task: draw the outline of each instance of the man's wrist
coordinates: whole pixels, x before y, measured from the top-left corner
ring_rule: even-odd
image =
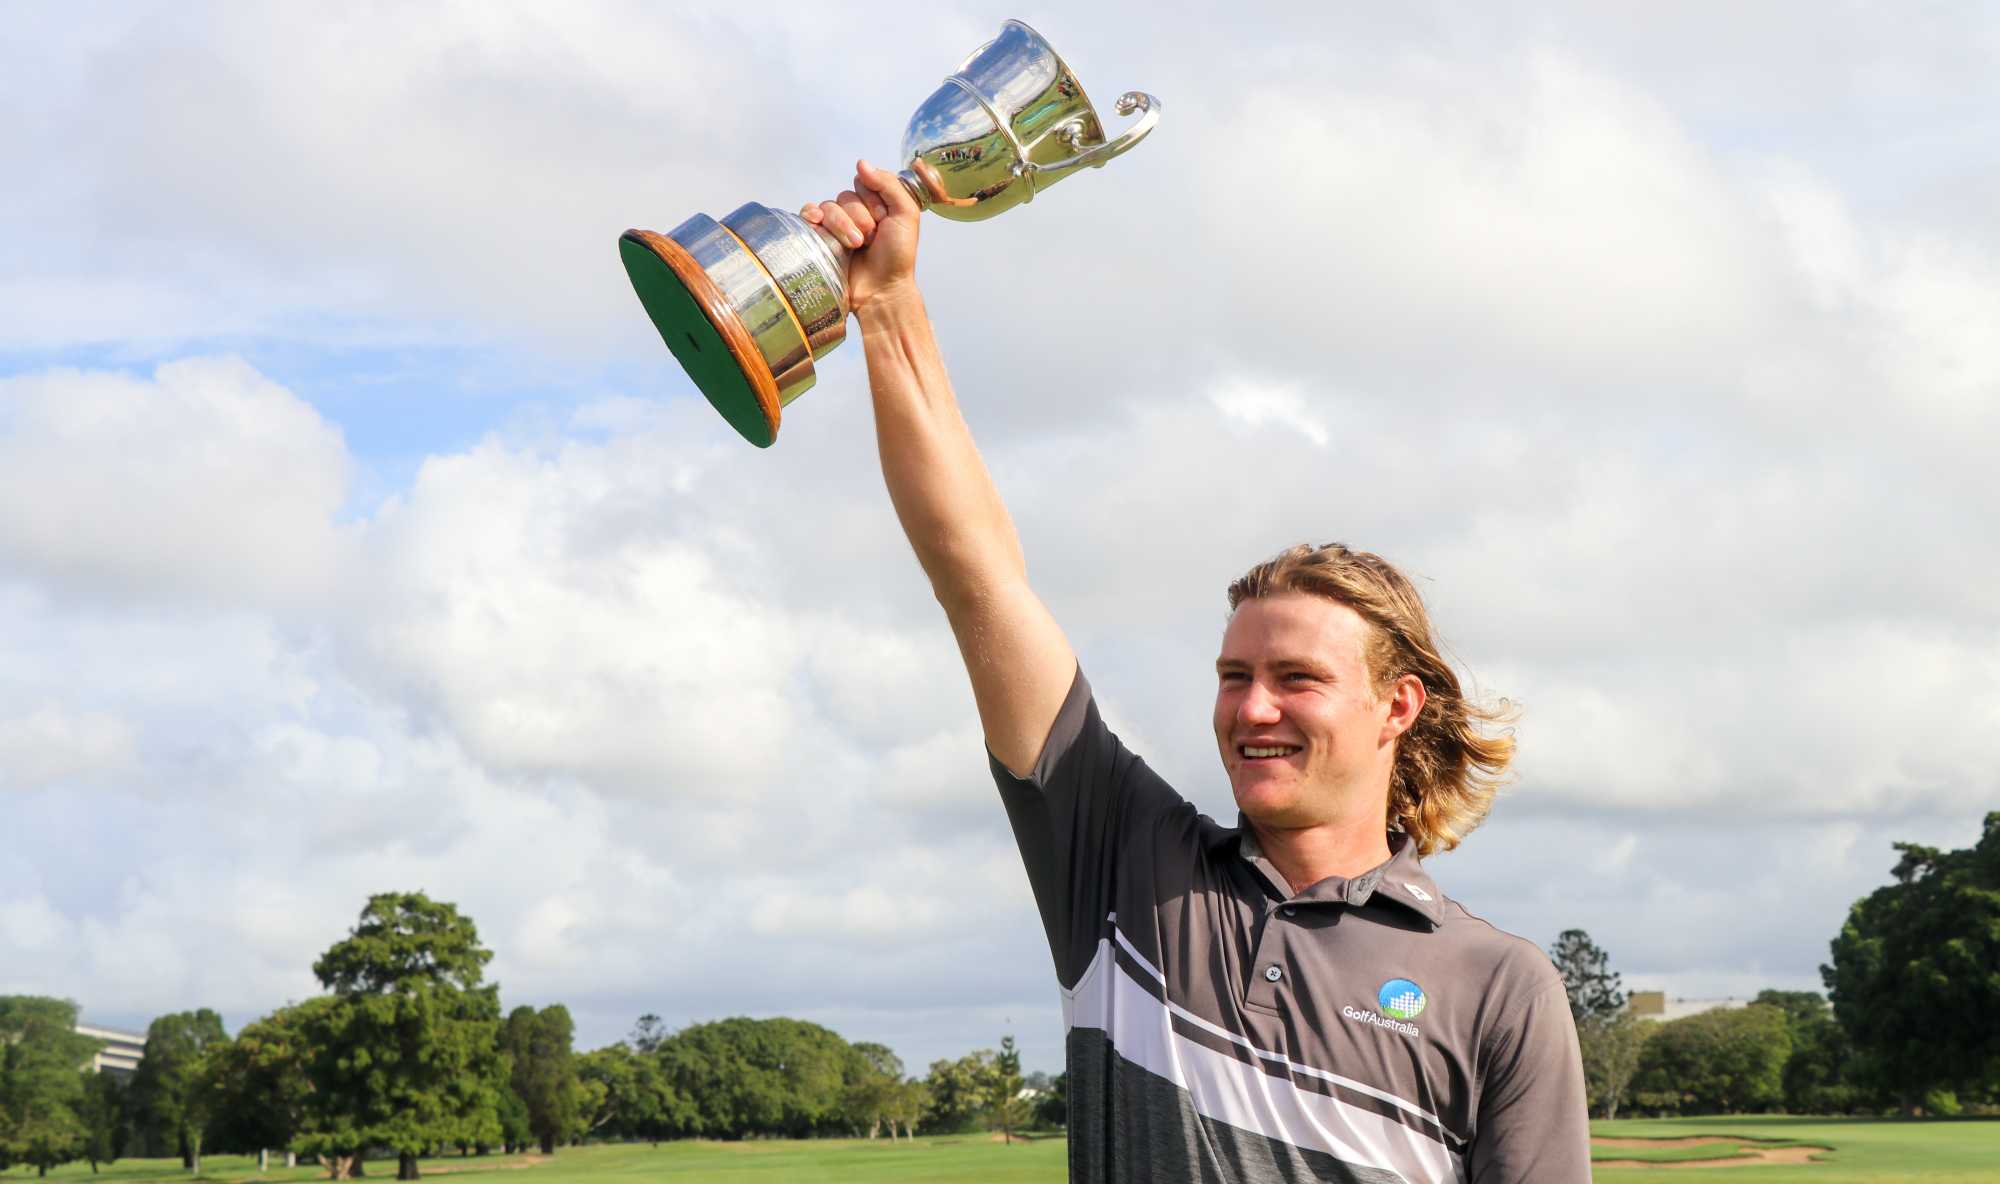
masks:
[[[880,332],[893,332],[903,326],[928,321],[921,293],[913,279],[907,282],[878,292],[861,308],[856,310],[855,315],[864,336]]]

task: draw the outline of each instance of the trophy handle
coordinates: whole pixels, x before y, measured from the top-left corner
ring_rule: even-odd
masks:
[[[1082,167],[1100,167],[1110,160],[1130,150],[1150,134],[1158,123],[1161,103],[1157,98],[1145,92],[1131,91],[1120,96],[1115,105],[1118,115],[1128,115],[1136,111],[1141,112],[1141,118],[1117,137],[1089,150],[1052,164],[1031,166],[1038,177],[1052,181]]]

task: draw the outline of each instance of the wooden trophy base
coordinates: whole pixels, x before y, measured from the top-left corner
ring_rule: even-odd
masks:
[[[673,239],[651,231],[632,229],[620,236],[620,256],[635,291],[664,342],[715,409],[746,439],[761,448],[774,443],[782,412],[777,382],[750,334],[722,292],[687,250]]]

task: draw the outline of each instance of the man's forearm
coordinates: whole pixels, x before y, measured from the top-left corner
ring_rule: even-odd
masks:
[[[920,294],[914,287],[874,301],[859,317],[871,389],[883,475],[900,522],[939,599],[948,612],[1000,582],[1025,577],[1025,565],[1015,528],[961,415]]]
[[[1017,532],[961,416],[914,276],[921,210],[895,175],[858,161],[855,189],[832,201],[809,205],[802,214],[857,252],[849,257],[848,296],[860,327],[867,362],[883,476],[897,516],[947,616],[965,663],[990,753],[1015,772],[1031,768],[1076,675],[1076,657],[1047,609],[1029,586]]]

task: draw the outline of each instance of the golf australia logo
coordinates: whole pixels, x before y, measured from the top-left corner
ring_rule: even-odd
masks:
[[[1378,1006],[1384,1014],[1397,1019],[1408,1020],[1416,1018],[1425,1008],[1427,999],[1421,988],[1410,979],[1396,978],[1385,982],[1378,991]]]
[[[1420,1029],[1410,1022],[1424,1011],[1428,999],[1421,987],[1413,981],[1405,978],[1393,978],[1381,984],[1376,997],[1377,1008],[1372,1010],[1349,1005],[1341,1007],[1341,1014],[1344,1018],[1391,1030],[1406,1036],[1415,1037],[1422,1035]]]

